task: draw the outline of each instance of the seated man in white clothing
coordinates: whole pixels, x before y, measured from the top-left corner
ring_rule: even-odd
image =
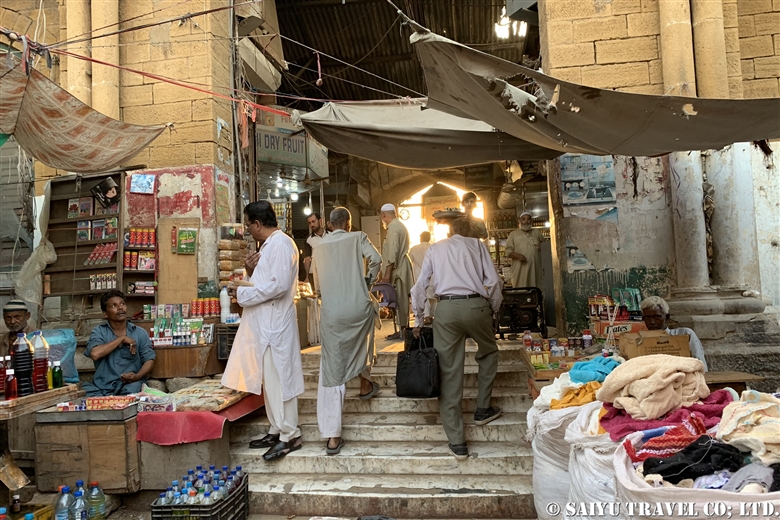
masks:
[[[649,330],[662,330],[671,335],[681,335],[685,334],[689,335],[689,343],[691,355],[699,360],[703,363],[705,372],[709,371],[705,357],[703,347],[699,339],[693,330],[689,328],[681,327],[673,329],[669,329],[666,322],[669,318],[669,308],[668,304],[664,299],[657,296],[651,296],[642,301],[640,306],[643,316],[643,320]]]

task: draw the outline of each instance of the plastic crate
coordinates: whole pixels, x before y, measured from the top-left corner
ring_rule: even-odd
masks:
[[[234,339],[238,330],[238,324],[217,324],[216,327],[217,351],[217,359],[222,360],[227,360],[231,351]]]
[[[247,520],[249,508],[248,475],[244,475],[241,483],[235,491],[226,498],[212,505],[181,505],[177,506],[167,505],[157,505],[158,499],[151,505],[152,520]]]

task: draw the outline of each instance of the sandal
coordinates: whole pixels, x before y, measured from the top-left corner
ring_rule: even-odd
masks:
[[[260,439],[257,439],[250,441],[249,446],[250,449],[268,448],[273,446],[279,442],[280,436],[279,434],[269,434]]]
[[[326,454],[329,455],[338,455],[345,444],[345,441],[342,437],[337,447],[333,448],[329,447],[330,439],[326,443]]]
[[[372,382],[372,390],[367,394],[359,394],[359,398],[362,400],[367,400],[373,397],[379,393],[381,389],[380,385],[378,383]]]
[[[270,449],[263,455],[263,459],[268,462],[280,459],[284,457],[289,453],[301,449],[302,445],[302,440],[300,436],[287,442],[283,441],[280,441]]]

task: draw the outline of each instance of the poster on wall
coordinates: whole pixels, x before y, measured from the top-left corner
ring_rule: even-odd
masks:
[[[154,194],[154,188],[155,174],[141,174],[137,173],[131,175],[130,192],[140,194]]]
[[[194,228],[178,228],[176,233],[176,254],[190,254],[194,255],[196,252],[197,236],[198,230]]]
[[[614,160],[611,156],[596,156],[576,154],[567,154],[560,157],[561,171],[561,179],[562,201],[564,206],[600,204],[616,203],[616,188]]]
[[[120,198],[120,190],[113,178],[108,177],[90,190],[97,202],[101,204],[105,208],[119,202]]]

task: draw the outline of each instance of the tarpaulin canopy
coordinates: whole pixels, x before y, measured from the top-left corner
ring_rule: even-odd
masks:
[[[98,112],[89,107],[34,69],[26,74],[19,59],[6,54],[0,61],[0,134],[13,134],[21,147],[29,154],[50,167],[80,173],[107,171],[115,168],[137,154],[151,142],[164,130],[166,126],[141,126],[120,122]]]
[[[317,140],[331,150],[403,168],[438,169],[509,160],[542,160],[556,158],[561,152],[535,145],[494,129],[484,122],[467,117],[460,117],[425,107],[426,99],[407,99],[358,102],[331,102],[314,112],[292,116]]]
[[[410,21],[415,31],[411,40],[421,60],[428,90],[428,106],[457,116],[476,118],[495,128],[524,141],[561,152],[599,155],[654,156],[676,151],[718,149],[734,143],[780,138],[780,99],[711,99],[633,94],[582,86],[564,81],[470,48],[430,32]],[[514,85],[527,81],[528,77],[540,88],[532,95]]]

